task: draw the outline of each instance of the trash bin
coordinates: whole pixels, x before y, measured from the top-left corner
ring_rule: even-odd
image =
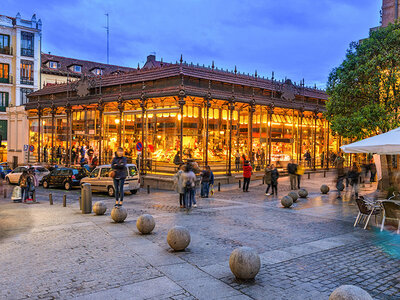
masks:
[[[82,214],[88,214],[92,212],[92,197],[91,184],[87,183],[85,183],[82,185],[81,194],[81,206]]]

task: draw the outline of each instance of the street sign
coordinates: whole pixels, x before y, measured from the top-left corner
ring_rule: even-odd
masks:
[[[140,142],[139,141],[136,145],[136,146],[137,151],[142,151],[143,147],[143,144]]]
[[[32,145],[29,146],[29,151],[32,152],[34,151],[34,146]]]
[[[28,144],[24,144],[23,151],[28,151],[29,147],[29,145]]]

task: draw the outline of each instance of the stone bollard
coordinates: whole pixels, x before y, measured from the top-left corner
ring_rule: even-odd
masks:
[[[218,182],[218,192],[222,191],[221,190],[221,184],[222,183]]]
[[[241,180],[238,181],[239,189],[241,189]]]
[[[97,215],[104,215],[107,209],[107,208],[104,202],[102,201],[98,201],[94,203],[93,208],[93,212]]]
[[[231,254],[229,260],[229,265],[232,272],[237,279],[247,280],[254,279],[258,273],[260,269],[261,263],[259,255],[252,248],[246,247],[241,247],[234,250]]]
[[[190,243],[191,237],[189,232],[186,228],[179,226],[175,226],[168,231],[167,237],[167,241],[170,247],[176,251],[181,251],[185,249]]]
[[[113,222],[119,223],[123,223],[127,216],[127,210],[125,207],[121,206],[119,207],[114,207],[111,212],[111,218],[115,221]]]
[[[33,202],[36,202],[36,188],[33,192]]]
[[[320,188],[321,193],[324,194],[328,194],[329,190],[330,190],[329,186],[328,186],[324,184],[324,186],[323,184]]]
[[[63,196],[63,207],[66,207],[66,197],[67,197],[65,193]]]
[[[79,203],[80,209],[82,212],[82,205],[81,196],[79,196]]]
[[[82,185],[81,194],[82,212],[82,214],[90,214],[92,211],[92,195],[91,184],[87,183],[85,183]]]
[[[292,206],[293,205],[293,201],[292,197],[288,196],[284,196],[281,200],[281,203],[283,207],[288,208]]]
[[[308,179],[310,179],[310,172],[308,172]]]
[[[342,285],[337,288],[333,291],[329,297],[329,300],[373,300],[373,299],[369,294],[369,293],[362,289],[356,286],[352,285]]]
[[[49,201],[50,205],[53,205],[53,200],[52,195],[53,194],[49,193]]]
[[[304,189],[300,189],[298,192],[299,197],[302,198],[307,198],[308,194],[308,191]]]
[[[148,234],[152,232],[155,226],[155,222],[153,217],[151,215],[147,214],[144,214],[138,217],[136,224],[137,228],[142,234]]]
[[[297,193],[293,191],[291,192],[289,192],[288,196],[292,198],[294,203],[295,202],[297,201],[299,197]]]
[[[5,188],[3,188],[3,194],[4,198],[7,198],[7,189]]]
[[[147,193],[150,194],[150,185],[147,185]]]

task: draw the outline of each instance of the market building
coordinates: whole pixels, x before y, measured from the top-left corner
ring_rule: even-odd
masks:
[[[129,159],[143,164],[142,173],[175,173],[174,157],[178,155],[182,161],[191,158],[203,165],[209,164],[214,171],[230,175],[234,172],[236,155],[245,156],[257,166],[270,162],[285,166],[291,157],[299,162],[304,161],[305,152],[309,152],[311,157],[310,168],[316,168],[329,158],[329,153],[338,151],[338,139],[330,134],[328,122],[323,118],[327,96],[323,90],[307,87],[302,83],[297,85],[288,80],[282,81],[262,78],[256,74],[247,75],[232,71],[220,70],[214,66],[206,67],[183,62],[182,58],[177,63],[165,63],[156,60],[154,55],[149,55],[143,68],[117,74],[83,78],[79,81],[47,86],[29,95],[29,101],[25,106],[29,117],[29,143],[35,150],[30,154],[39,162],[55,159],[55,149],[61,147],[66,150],[66,164],[70,163],[71,147],[82,146],[93,147],[102,163],[109,163],[117,146],[123,146]]]

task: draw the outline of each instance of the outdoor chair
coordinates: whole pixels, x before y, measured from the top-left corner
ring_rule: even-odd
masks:
[[[384,226],[386,220],[392,220],[397,221],[397,234],[399,234],[400,232],[400,202],[399,202],[387,200],[386,201],[382,201],[381,203],[383,207],[383,217],[381,227],[381,231],[383,230]]]
[[[364,229],[366,229],[370,220],[371,216],[374,215],[375,217],[375,224],[377,224],[377,220],[376,217],[381,213],[381,209],[379,205],[371,201],[364,198],[365,197],[359,196],[356,200],[357,205],[359,209],[359,212],[355,221],[354,226],[354,227],[359,223],[364,220]]]

